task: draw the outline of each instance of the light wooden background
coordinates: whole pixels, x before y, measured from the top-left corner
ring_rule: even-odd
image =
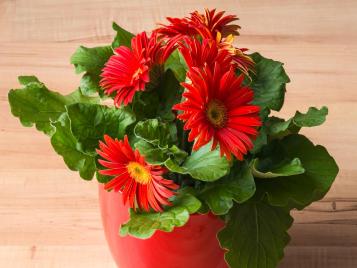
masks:
[[[80,44],[94,46],[110,42],[113,35],[110,24],[113,20],[133,32],[151,28],[166,16],[182,16],[190,11],[207,7],[217,7],[239,15],[243,34],[238,40],[240,45],[286,63],[286,69],[291,78],[282,115],[287,116],[292,115],[296,109],[306,110],[309,105],[320,106],[329,105],[330,113],[326,124],[321,127],[302,131],[314,141],[325,145],[336,158],[341,170],[336,182],[325,199],[314,204],[303,212],[294,212],[296,221],[290,232],[292,239],[281,267],[298,268],[348,268],[357,267],[357,70],[357,0],[255,0],[230,1],[222,0],[211,1],[191,0],[105,0],[0,0],[0,267],[114,267],[103,235],[98,207],[96,182],[82,182],[76,173],[67,170],[61,158],[53,152],[48,138],[34,129],[22,127],[17,119],[10,115],[7,95],[8,89],[17,87],[17,76],[21,74],[35,74],[50,87],[66,94],[78,86],[80,77],[75,75],[69,63],[69,57]]]

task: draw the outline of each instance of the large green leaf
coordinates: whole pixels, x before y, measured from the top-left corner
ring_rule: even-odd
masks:
[[[135,148],[139,150],[140,153],[144,156],[146,161],[152,164],[158,165],[162,165],[169,157],[167,154],[166,150],[163,149],[150,143],[145,141],[146,140],[140,140],[134,144]]]
[[[114,107],[109,107],[97,104],[86,104],[79,103],[67,106],[67,110],[71,123],[71,129],[73,134],[81,145],[84,151],[90,153],[90,152],[94,153],[96,148],[98,148],[98,141],[103,139],[104,134],[106,134],[113,138],[122,139],[126,132],[126,128],[130,125],[135,122],[135,117],[131,110],[125,107],[123,107],[118,109]]]
[[[37,129],[49,135],[53,134],[54,129],[49,122],[54,121],[65,111],[65,105],[79,102],[94,103],[98,101],[97,99],[84,96],[78,90],[69,95],[64,96],[56,92],[51,91],[34,76],[22,76],[18,79],[24,87],[20,89],[14,89],[10,90],[8,97],[11,108],[12,114],[20,119],[21,123],[25,126],[31,126],[35,124]]]
[[[145,160],[150,163],[152,164],[159,165],[163,165],[169,158],[174,159],[175,162],[180,163],[187,157],[187,153],[184,151],[180,149],[175,145],[163,147],[159,147],[152,144],[144,140],[140,140],[134,144],[135,148],[137,148],[141,154],[145,156]]]
[[[293,119],[294,122],[297,126],[302,127],[311,127],[318,126],[324,123],[326,119],[326,117],[328,113],[328,109],[325,105],[320,109],[318,109],[314,107],[310,107],[307,112],[308,113],[301,113],[297,111]]]
[[[204,187],[199,194],[199,198],[207,203],[209,207],[214,214],[222,215],[227,213],[231,209],[233,205],[233,201],[240,203],[242,203],[246,201],[254,195],[255,191],[255,183],[249,167],[247,163],[243,162],[244,163],[236,163],[231,169],[229,174],[221,179],[214,182],[210,182],[206,183]]]
[[[196,151],[193,151],[191,155],[187,158],[181,166],[171,159],[168,159],[165,163],[166,167],[173,172],[184,174],[189,174],[194,178],[203,181],[214,181],[224,176],[229,172],[230,166],[228,162],[225,157],[221,157],[219,151],[215,150],[211,151],[211,145],[207,144]]]
[[[320,125],[325,122],[328,111],[327,107],[323,106],[320,110],[314,107],[310,107],[306,113],[300,113],[298,110],[293,117],[286,121],[282,119],[274,117],[270,118],[269,123],[269,134],[276,137],[280,137],[286,136],[290,134],[294,134],[299,132],[302,127],[311,127]]]
[[[175,77],[171,70],[168,70],[164,73],[160,73],[158,81],[153,81],[146,85],[146,90],[142,92],[137,92],[134,97],[133,101],[130,105],[136,116],[138,120],[142,120],[155,118],[159,118],[165,121],[172,121],[176,118],[172,111],[172,106],[177,103],[181,101],[182,94],[183,90],[178,81]]]
[[[100,77],[101,72],[105,64],[108,60],[113,54],[113,50],[110,46],[96,47],[92,48],[88,48],[80,46],[71,57],[71,62],[75,67],[76,73],[80,73],[85,72],[81,80],[80,84],[80,88],[81,92],[85,95],[91,95],[97,92],[102,94],[102,90],[99,85]]]
[[[283,63],[269,59],[265,58],[258,53],[253,53],[251,56],[255,63],[255,74],[251,74],[252,80],[250,86],[254,91],[254,99],[253,103],[260,106],[263,109],[270,109],[274,110],[279,111],[283,105],[286,88],[286,85],[290,80],[285,71],[283,67]]]
[[[121,46],[131,47],[131,40],[134,36],[133,34],[127,31],[114,22],[113,22],[112,26],[115,31],[116,31],[116,35],[112,44],[112,47],[115,48]]]
[[[70,170],[79,171],[80,175],[83,179],[90,180],[93,176],[96,170],[95,157],[84,153],[71,131],[70,121],[67,114],[63,113],[56,122],[52,123],[55,128],[55,132],[51,138],[51,143],[56,152],[63,157],[64,161]]]
[[[338,172],[338,167],[335,161],[329,154],[325,148],[319,145],[315,145],[304,136],[295,134],[287,136],[281,140],[275,140],[268,145],[264,150],[272,154],[266,153],[264,156],[265,159],[281,159],[285,158],[290,159],[299,158],[305,171],[303,174],[285,177],[268,178],[263,180],[257,180],[256,183],[258,191],[267,193],[268,200],[272,205],[302,209],[312,202],[320,199],[326,194],[334,180]]]
[[[142,91],[138,92],[134,95],[133,102],[129,105],[135,114],[138,121],[142,121],[146,119],[158,118],[157,117],[157,113],[160,101],[159,98],[157,91],[153,90],[151,91]]]
[[[168,69],[172,70],[178,80],[181,82],[185,81],[187,69],[187,64],[186,64],[184,59],[178,50],[175,50],[170,56],[165,63],[165,70],[169,70]]]
[[[176,227],[180,227],[186,224],[189,219],[190,214],[197,212],[201,206],[201,202],[196,198],[192,195],[188,193],[182,193],[177,196],[173,202],[174,206],[166,208],[164,212],[136,213],[130,208],[130,220],[126,223],[121,225],[120,234],[122,236],[130,235],[138,238],[145,239],[150,238],[154,234],[156,230],[162,230],[160,231],[170,232]]]
[[[261,109],[259,116],[263,125],[260,127],[258,136],[257,137],[253,142],[253,148],[249,151],[253,154],[255,154],[259,152],[263,146],[267,144],[268,140],[268,133],[266,123],[267,119],[268,121],[268,116],[270,112],[270,110],[268,109],[263,109],[262,111]]]
[[[228,222],[224,229],[219,232],[218,237],[221,247],[228,250],[225,254],[225,259],[231,268],[276,268],[278,263],[282,258],[284,254],[284,248],[288,243],[290,238],[287,232],[293,221],[292,217],[286,209],[278,207],[274,207],[261,201],[255,201],[233,206],[235,207],[229,213]]]
[[[164,147],[175,142],[177,138],[176,133],[176,128],[174,124],[165,123],[161,122],[157,119],[149,119],[147,120],[138,122],[135,127],[134,133],[137,137],[142,139],[152,144],[160,147]]]
[[[177,132],[175,124],[161,122],[157,119],[149,119],[147,120],[138,122],[134,129],[135,136],[140,140],[135,143],[135,147],[144,155],[146,160],[152,164],[163,164],[168,158],[172,157],[176,161],[180,163],[186,158],[187,154],[186,152],[181,150],[174,144],[177,139]]]
[[[255,154],[259,152],[263,146],[267,144],[268,140],[267,131],[265,126],[263,125],[260,129],[257,137],[253,142],[253,148],[249,151],[253,154]]]
[[[83,94],[87,96],[91,96],[96,94],[97,92],[103,99],[105,96],[103,90],[100,86],[99,84],[100,82],[100,76],[98,75],[87,73],[86,73],[81,77],[79,88],[82,93]]]
[[[174,74],[171,70],[167,70],[161,78],[161,80],[157,89],[158,94],[160,101],[158,109],[158,115],[161,119],[171,121],[175,119],[176,117],[172,110],[172,106],[180,102],[182,97],[183,89],[180,85],[179,81],[176,78]]]
[[[41,83],[37,77],[33,76],[20,76],[19,75],[18,80],[20,84],[25,86],[30,83],[34,82]]]
[[[252,172],[255,178],[271,178],[289,176],[301,174],[305,172],[305,170],[303,167],[299,158],[295,158],[290,161],[286,161],[286,160],[279,163],[274,164],[272,167],[269,165],[270,169],[261,172],[259,159],[258,158],[253,161],[252,166]]]
[[[89,48],[83,47],[85,46],[80,46],[71,57],[71,64],[74,64],[76,72],[77,73],[87,72],[93,74],[100,75],[101,70],[108,59],[113,54],[112,47],[108,46]]]

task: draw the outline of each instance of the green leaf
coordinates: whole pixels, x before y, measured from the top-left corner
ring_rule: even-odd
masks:
[[[112,177],[100,174],[98,171],[98,170],[96,171],[95,175],[96,173],[96,178],[98,182],[104,184],[108,182],[112,179]],[[103,167],[98,168],[97,166],[97,169],[101,169],[103,169]],[[98,163],[97,161],[96,163]]]
[[[21,123],[25,126],[31,126],[35,124],[37,129],[44,132],[45,134],[49,135],[53,134],[54,130],[50,123],[52,121],[56,121],[61,114],[65,111],[65,106],[73,103],[82,102],[92,103],[98,101],[97,99],[84,96],[78,91],[76,91],[69,95],[64,96],[56,92],[51,91],[34,76],[19,77],[20,83],[24,85],[25,88],[9,90],[8,97],[11,108],[12,114],[20,119]]]
[[[134,144],[135,148],[137,148],[141,154],[145,156],[145,160],[150,163],[152,164],[159,165],[163,165],[169,158],[173,159],[177,163],[182,163],[185,158],[187,157],[187,153],[184,151],[180,149],[175,145],[173,145],[170,147],[163,147],[161,148],[145,141],[146,140],[140,140]]]
[[[100,99],[97,97],[91,97],[81,94],[83,93],[79,90],[76,90],[74,91],[68,95],[65,96],[66,101],[66,105],[70,105],[76,103],[82,103],[95,104],[99,103]]]
[[[19,75],[18,80],[20,84],[25,86],[30,83],[34,82],[41,83],[38,79],[37,77],[33,76],[20,76]]]
[[[269,116],[270,110],[268,109],[263,109],[265,110],[261,110],[259,116],[260,117],[262,122],[263,122],[263,125],[260,127],[258,136],[257,137],[253,142],[253,148],[249,151],[253,154],[255,154],[257,153],[261,150],[263,146],[267,144],[268,140],[268,133],[267,128],[265,124],[268,119],[268,114]]]
[[[144,140],[140,140],[134,144],[135,148],[139,150],[140,154],[144,155],[145,156],[145,160],[150,163],[156,165],[162,165],[169,157],[166,150],[158,147]]]
[[[100,77],[101,76],[88,73],[85,73],[82,77],[80,81],[80,90],[84,95],[89,96],[96,94],[98,92],[101,97],[105,96],[104,95],[104,93],[102,89],[99,84],[100,82]]]
[[[266,127],[263,125],[260,129],[257,137],[253,142],[254,145],[253,148],[249,151],[253,154],[255,154],[259,152],[263,146],[267,144],[268,140]]]
[[[100,174],[99,171],[100,170],[106,169],[106,167],[102,166],[98,161],[100,158],[99,154],[95,155],[96,172],[96,178],[99,183],[106,183],[113,179],[113,177],[112,176],[104,175]]]
[[[185,81],[187,69],[188,69],[187,64],[186,64],[184,59],[178,50],[176,49],[170,56],[165,63],[165,70],[169,70],[168,69],[172,70],[178,81],[182,82]]]
[[[249,202],[239,205],[235,205],[229,214],[229,220],[225,228],[218,233],[218,238],[222,248],[228,250],[225,254],[225,259],[231,268],[275,268],[284,255],[284,248],[288,243],[290,239],[287,231],[292,224],[293,220],[289,213],[286,209],[272,206],[261,201]]]
[[[81,80],[80,84],[80,88],[81,92],[85,95],[91,95],[97,92],[102,93],[102,91],[99,85],[100,77],[101,72],[105,64],[113,54],[113,49],[109,46],[88,48],[80,46],[72,56],[71,59],[71,64],[74,64],[76,73],[80,73],[85,72],[85,73]]]
[[[168,148],[167,153],[170,158],[170,159],[174,159],[175,162],[181,164],[186,158],[188,154],[187,153],[187,152],[182,150],[175,145],[172,145],[172,146]]]
[[[298,110],[293,117],[286,121],[282,119],[274,117],[270,118],[269,123],[269,134],[276,137],[282,137],[286,136],[290,134],[295,134],[299,132],[302,127],[312,127],[320,125],[325,122],[328,111],[327,107],[323,106],[320,110],[314,107],[309,107],[307,114],[300,113]]]
[[[85,46],[80,46],[71,57],[71,64],[74,64],[76,73],[88,72],[89,73],[94,74],[99,76],[104,65],[113,53],[112,48],[108,46],[89,48],[83,47]]]
[[[114,48],[121,46],[131,47],[131,40],[134,36],[133,34],[127,31],[114,22],[113,22],[112,26],[115,31],[117,32],[113,42],[112,45],[113,49]]]
[[[288,176],[297,175],[301,174],[305,172],[305,170],[303,167],[299,158],[295,158],[293,159],[289,162],[281,163],[276,167],[268,171],[260,171],[259,164],[259,159],[257,158],[253,161],[252,166],[252,172],[255,178],[272,178]]]
[[[269,144],[265,150],[272,153],[264,155],[265,159],[273,158],[285,158],[290,159],[299,158],[305,170],[303,174],[285,177],[279,177],[261,180],[256,181],[258,191],[267,193],[268,200],[272,205],[286,207],[301,209],[307,206],[314,201],[321,199],[327,192],[331,186],[338,172],[338,167],[335,161],[329,154],[325,148],[319,145],[315,145],[305,137],[301,135],[290,135],[280,140],[275,140]],[[280,148],[278,149],[270,149],[272,148]]]
[[[168,159],[165,163],[166,167],[173,172],[184,174],[189,174],[194,178],[203,181],[214,181],[224,176],[229,172],[230,166],[228,162],[225,157],[221,157],[219,151],[215,150],[211,151],[211,145],[207,144],[199,149],[198,151],[194,151],[184,162],[181,166],[171,159]]]
[[[160,101],[158,109],[158,114],[160,118],[164,120],[173,121],[176,117],[172,111],[172,107],[176,104],[180,102],[182,97],[183,89],[180,85],[179,81],[175,77],[174,73],[168,69],[162,77],[159,85],[157,89],[158,94]]]
[[[204,187],[199,194],[199,198],[207,203],[212,212],[217,215],[224,215],[231,209],[233,205],[233,201],[240,203],[244,202],[251,198],[254,194],[256,189],[254,179],[252,175],[248,164],[244,162],[242,163],[237,163],[231,168],[230,173],[221,179],[217,181],[209,183],[210,182],[206,183]]]
[[[134,129],[134,134],[139,138],[143,139],[148,142],[152,144],[160,147],[164,147],[176,141],[177,137],[176,136],[176,130],[175,125],[161,122],[157,119],[149,119],[145,121],[141,121],[137,123]]]
[[[190,214],[197,212],[201,206],[200,201],[192,195],[188,193],[182,193],[177,196],[173,202],[174,206],[166,208],[164,212],[136,213],[130,208],[130,220],[126,223],[121,225],[120,234],[122,236],[130,235],[138,238],[145,239],[150,238],[154,234],[156,230],[160,230],[166,232],[170,232],[176,227],[180,227],[186,224],[189,219]]]
[[[318,126],[324,123],[326,119],[326,115],[328,114],[328,109],[325,105],[320,109],[318,109],[314,107],[309,108],[307,113],[305,114],[301,113],[297,111],[293,119],[294,122],[297,126],[302,127],[311,127]]]
[[[172,145],[177,141],[177,133],[176,126],[171,123],[165,123],[161,122],[157,119],[149,119],[147,120],[138,122],[134,129],[134,133],[139,140],[134,146],[144,155],[146,160],[152,164],[163,164],[168,158],[172,157],[176,161],[180,163],[186,158],[187,154],[186,152],[181,150],[176,145]]]
[[[133,102],[129,105],[135,114],[138,121],[142,121],[146,119],[149,119],[156,118],[160,100],[159,99],[158,93],[155,91],[139,91],[141,92],[137,92],[134,96]]]
[[[253,103],[260,106],[262,110],[267,108],[272,110],[279,111],[283,105],[286,88],[286,83],[291,82],[285,71],[283,67],[283,63],[269,59],[265,58],[258,53],[253,53],[251,56],[255,63],[255,74],[251,74],[252,80],[250,86],[254,92],[254,99]]]
[[[138,120],[142,121],[146,119],[159,118],[165,121],[172,121],[176,118],[172,111],[172,106],[177,103],[181,101],[181,98],[183,90],[179,83],[173,74],[171,70],[167,70],[164,74],[156,75],[158,81],[151,81],[151,83],[146,86],[146,90],[141,92],[137,92],[134,97],[133,101],[130,105],[136,116]]]
[[[71,131],[70,121],[67,114],[63,113],[56,122],[52,123],[55,128],[55,132],[51,138],[51,143],[56,152],[63,157],[64,161],[70,170],[79,171],[80,175],[83,179],[90,180],[93,176],[96,170],[95,157],[84,153]]]
[[[103,139],[104,134],[106,134],[113,138],[122,139],[126,132],[127,127],[135,122],[135,116],[128,107],[117,108],[104,106],[97,104],[86,104],[79,103],[67,106],[67,110],[71,123],[71,129],[73,134],[81,145],[84,151],[90,153],[95,153],[95,148],[98,148],[98,141]]]

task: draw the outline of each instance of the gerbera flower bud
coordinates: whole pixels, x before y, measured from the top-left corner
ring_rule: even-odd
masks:
[[[141,156],[138,150],[133,150],[129,143],[126,135],[123,140],[114,140],[105,134],[104,138],[105,142],[100,141],[99,145],[100,149],[96,151],[104,159],[99,159],[98,162],[108,169],[99,170],[100,174],[115,177],[105,184],[105,189],[109,190],[120,191],[122,194],[124,204],[128,202],[131,208],[135,209],[139,208],[149,212],[150,208],[156,211],[162,211],[162,205],[168,206],[172,205],[168,199],[175,195],[172,190],[176,190],[179,186],[172,181],[164,178],[163,175],[168,171],[160,166],[150,164],[146,162],[143,156]]]
[[[245,54],[245,52],[249,49],[243,48],[236,48],[233,44],[234,40],[234,36],[230,35],[225,38],[224,39],[220,33],[218,33],[216,37],[217,45],[222,49],[228,51],[231,56],[233,64],[240,70],[245,74],[248,75],[250,71],[254,72],[254,66],[255,64],[252,58]]]
[[[220,63],[215,63],[213,73],[207,65],[202,68],[198,68],[194,67],[190,69],[187,75],[191,83],[181,83],[187,89],[183,94],[185,100],[181,103],[174,106],[173,109],[183,111],[177,117],[185,122],[184,129],[190,131],[188,139],[194,142],[193,150],[197,150],[202,146],[212,141],[212,150],[219,144],[221,155],[225,155],[230,160],[232,153],[237,159],[242,160],[244,155],[253,147],[252,141],[258,134],[257,127],[261,126],[261,121],[259,117],[259,106],[250,104],[253,99],[253,91],[248,87],[242,85],[244,78],[243,74],[237,77],[232,66],[227,72],[220,68]]]
[[[216,9],[208,10],[210,9],[205,9],[205,14],[201,14],[196,11],[191,14],[191,19],[196,26],[198,31],[203,38],[207,38],[214,39],[216,38],[217,33],[221,33],[224,37],[230,35],[239,35],[239,32],[240,26],[235,24],[229,24],[239,19],[234,15],[228,15],[224,16],[225,11],[221,11],[216,13]]]
[[[224,37],[230,35],[239,35],[240,26],[235,24],[229,24],[239,19],[234,15],[228,15],[224,16],[225,11],[217,12],[216,14],[216,9],[210,10],[206,9],[204,14],[202,14],[197,11],[193,12],[190,17],[182,18],[172,18],[168,17],[167,20],[171,23],[167,25],[161,24],[161,27],[157,29],[159,33],[167,37],[172,37],[180,35],[188,35],[190,36],[199,35],[203,38],[215,40],[217,33],[221,33]]]
[[[162,40],[158,38],[157,33],[154,32],[149,38],[144,31],[133,38],[131,42],[131,49],[122,45],[114,50],[115,55],[111,56],[102,71],[100,85],[104,88],[104,92],[108,95],[115,93],[114,102],[116,106],[120,106],[122,104],[126,105],[132,101],[134,94],[138,91],[144,91],[148,83],[157,83],[157,70],[163,69],[161,67],[175,48],[175,42],[171,42],[167,44]]]
[[[194,38],[190,37],[185,37],[179,44],[179,50],[184,58],[188,67],[190,68],[195,67],[201,67],[206,64],[209,66],[213,67],[216,61],[220,63],[221,68],[225,68],[225,70],[228,70],[232,64],[232,59],[231,55],[227,50],[219,49],[217,44],[215,40],[207,39],[202,40],[202,42]]]

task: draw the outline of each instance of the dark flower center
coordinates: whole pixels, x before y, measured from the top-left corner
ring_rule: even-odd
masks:
[[[208,121],[216,128],[222,128],[225,126],[227,119],[227,109],[224,104],[224,103],[219,100],[215,99],[213,100],[212,100],[208,103],[206,113]]]

